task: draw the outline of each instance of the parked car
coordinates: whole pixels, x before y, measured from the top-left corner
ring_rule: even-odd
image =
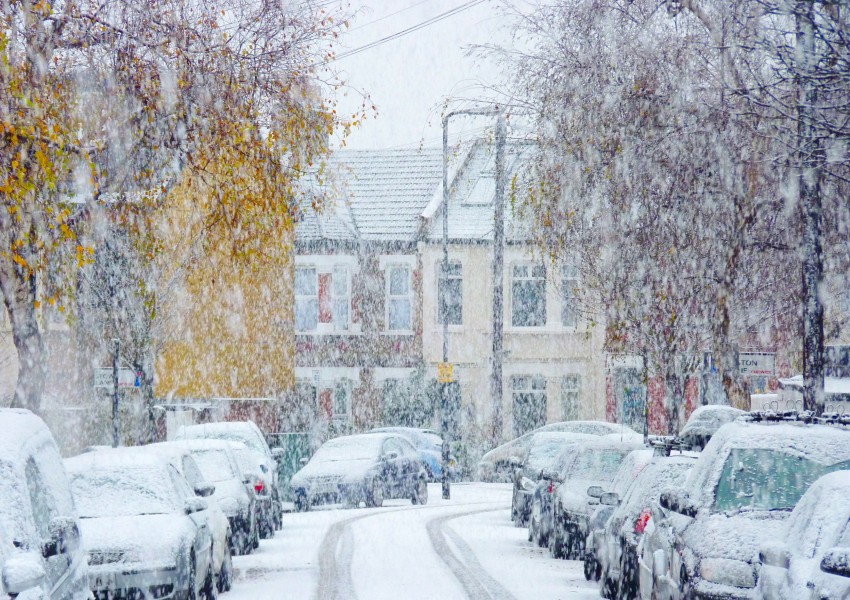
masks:
[[[211,497],[218,505],[228,521],[231,534],[231,548],[234,554],[247,554],[259,546],[259,528],[257,516],[257,504],[250,473],[243,473],[234,453],[233,446],[240,443],[227,442],[222,440],[199,440],[171,441],[167,444],[178,445],[190,452],[204,478],[215,486],[215,490]]]
[[[272,451],[262,433],[255,423],[248,421],[240,422],[221,422],[184,426],[177,431],[174,439],[217,439],[243,443],[255,456],[258,472],[260,490],[259,495],[268,495],[270,500],[259,502],[260,537],[271,537],[274,531],[282,527],[282,508],[280,494],[278,487],[278,467],[277,460],[283,458],[285,450],[278,448]]]
[[[592,435],[566,432],[539,432],[533,436],[526,459],[521,465],[517,465],[514,480],[512,499],[511,514],[512,521],[519,527],[524,527],[528,525],[531,509],[531,501],[538,482],[543,478],[543,472],[553,466],[561,451],[570,443],[599,439]]]
[[[433,430],[408,427],[383,427],[370,430],[374,433],[394,433],[404,436],[416,449],[420,453],[420,457],[428,473],[429,481],[442,481],[442,449],[443,441],[439,434]],[[450,454],[448,475],[450,479],[455,479],[457,475],[457,462],[454,456]]]
[[[701,451],[706,445],[716,431],[725,424],[730,423],[747,414],[745,411],[726,405],[707,405],[696,408],[688,419],[686,424],[675,440],[683,450]]]
[[[592,550],[589,543],[588,556],[593,552],[603,598],[620,598],[629,599],[637,597],[639,585],[637,559],[637,548],[651,515],[651,508],[658,500],[661,490],[683,483],[696,460],[696,455],[680,454],[668,457],[656,456],[636,477],[622,497],[616,490],[602,496],[601,502],[615,507],[601,532],[593,537]]]
[[[584,442],[576,441],[566,445],[552,464],[549,469],[545,469],[541,474],[541,479],[536,485],[532,494],[528,528],[528,540],[540,547],[548,547],[553,524],[553,499],[555,487],[558,481],[563,481],[576,456]]]
[[[783,540],[772,541],[763,545],[759,553],[760,568],[758,582],[758,597],[764,600],[792,600],[798,598],[816,600],[840,600],[850,597],[850,579],[822,571],[820,566],[828,555],[827,566],[841,564],[835,558],[850,553],[850,471],[839,471],[825,475],[816,481],[800,500],[789,517],[788,528]],[[845,573],[850,568],[850,564],[844,563]]]
[[[620,501],[628,492],[633,483],[652,460],[655,454],[654,450],[647,448],[642,448],[630,452],[619,466],[611,483],[605,486],[595,486],[587,491],[589,497],[597,499],[597,503],[591,503],[583,558],[585,577],[589,580],[598,580],[603,566],[599,555],[604,549],[603,537],[605,529],[609,519],[613,514]]]
[[[541,432],[569,432],[600,436],[619,434],[630,437],[639,435],[624,424],[611,423],[603,421],[565,421],[545,425],[496,447],[483,455],[478,464],[478,473],[480,481],[491,482],[512,482],[514,468],[513,464],[520,463],[525,460],[531,440],[534,434]]]
[[[661,493],[658,512],[653,511],[654,533],[646,540],[639,558],[642,595],[667,599],[683,599],[699,597],[720,597],[734,600],[754,597],[758,576],[756,566],[759,548],[764,542],[781,537],[792,509],[814,481],[828,472],[850,468],[850,432],[837,427],[796,422],[768,423],[739,421],[720,427],[701,454],[684,485]],[[650,589],[646,591],[647,573],[652,573]]]
[[[567,470],[566,477],[556,487],[554,491],[552,515],[553,519],[549,541],[550,554],[556,558],[583,559],[591,509],[598,502],[604,487],[611,484],[621,464],[633,450],[646,450],[642,443],[632,438],[621,442],[618,437],[613,439],[607,438],[586,444],[580,450]]]
[[[116,598],[196,598],[202,593],[208,598],[215,597],[217,590],[213,565],[213,538],[210,530],[207,500],[196,495],[186,480],[167,458],[152,452],[140,452],[134,449],[119,448],[85,453],[65,460],[72,491],[80,513],[82,531],[90,567],[90,584],[96,600]]]
[[[234,456],[238,464],[238,468],[244,477],[243,481],[247,482],[247,489],[252,493],[257,510],[257,527],[260,537],[265,539],[274,536],[274,527],[271,516],[275,510],[273,506],[274,500],[271,487],[255,452],[251,451],[246,445],[239,442],[229,442]]]
[[[44,422],[29,411],[17,409],[0,409],[0,568],[2,575],[0,586],[0,598],[16,596],[54,600],[82,600],[90,597],[86,556],[81,540],[80,527],[68,480],[56,442]]]
[[[278,466],[277,473],[278,486],[282,501],[291,503],[294,499],[290,484],[291,477],[303,466],[303,460],[308,459],[312,454],[312,437],[309,433],[293,432],[279,432],[267,434],[266,438],[272,452],[279,455],[277,461]]]
[[[295,498],[296,511],[306,511],[316,504],[327,503],[343,503],[355,507],[362,501],[369,507],[382,506],[384,499],[409,498],[415,504],[426,504],[428,500],[427,473],[417,451],[403,436],[387,433],[369,433],[332,439],[321,446],[305,466],[293,476],[291,483]]]

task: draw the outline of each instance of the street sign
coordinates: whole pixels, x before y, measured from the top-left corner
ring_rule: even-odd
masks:
[[[451,383],[454,381],[453,370],[453,363],[438,363],[438,383]]]
[[[141,387],[141,383],[140,378],[134,370],[127,368],[120,368],[118,371],[118,388],[128,388]],[[94,388],[113,389],[113,368],[95,368],[94,373]]]
[[[775,373],[775,353],[757,353],[739,352],[739,371],[742,376],[763,376],[772,377]]]

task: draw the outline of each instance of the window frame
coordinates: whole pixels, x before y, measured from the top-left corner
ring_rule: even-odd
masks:
[[[573,265],[568,263],[562,265],[560,272],[562,287],[560,297],[561,303],[560,318],[561,326],[566,329],[576,329],[579,325],[580,321],[577,303],[578,294],[574,292],[580,285],[581,278],[577,268]],[[572,322],[567,322],[566,316],[569,311],[572,315]]]
[[[512,329],[521,330],[541,330],[546,328],[548,323],[547,288],[547,272],[545,263],[541,262],[525,261],[511,264],[510,271],[510,286],[511,308],[510,321]],[[540,302],[542,302],[542,313],[543,319],[542,323],[537,323],[528,325],[524,324],[517,324],[515,318],[517,314],[517,306],[515,302],[515,287],[518,282],[536,282],[542,280],[542,290]],[[519,268],[528,268],[527,275],[517,276],[516,271]],[[542,276],[534,274],[535,269],[542,269],[543,273]]]
[[[384,329],[386,333],[397,334],[413,334],[414,308],[413,279],[413,269],[409,264],[401,263],[387,263],[384,273],[385,275],[385,305],[384,309],[385,325]],[[391,328],[390,317],[390,307],[393,301],[407,301],[409,305],[409,314],[407,328]],[[397,269],[402,269],[406,271],[407,277],[407,294],[392,294],[392,272]]]
[[[298,287],[294,284],[295,310],[295,331],[296,335],[337,334],[351,333],[353,323],[352,316],[352,269],[350,263],[336,262],[329,264],[318,264],[312,263],[295,264],[296,280],[298,271],[313,271],[315,295],[298,294]],[[315,320],[316,326],[312,329],[299,329],[298,324],[298,305],[301,300],[315,301]],[[321,278],[325,275],[330,275],[330,285],[327,293],[331,312],[331,322],[322,322],[322,309]],[[337,275],[344,274],[346,289],[346,295],[338,295],[336,289]],[[346,306],[345,323],[340,323],[337,309],[337,303],[344,298]]]
[[[457,280],[460,282],[459,297],[459,310],[460,318],[459,322],[454,323],[449,320],[448,324],[449,328],[462,328],[464,323],[464,308],[463,262],[457,259],[453,260],[449,259],[449,273],[445,276],[445,280]],[[435,317],[436,316],[436,324],[442,326],[444,322],[443,320],[442,287],[444,281],[443,270],[443,260],[438,260],[435,271],[437,275],[437,292]],[[458,267],[459,274],[451,274],[452,267]]]

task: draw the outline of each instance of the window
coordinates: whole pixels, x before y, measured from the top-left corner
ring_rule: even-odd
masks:
[[[542,376],[521,375],[511,377],[511,385],[513,404],[513,425],[515,438],[546,423],[546,407],[547,403],[546,394],[546,379]]]
[[[540,327],[546,325],[546,289],[545,266],[541,265],[514,265],[512,273],[513,277],[512,284],[512,326],[517,327]]]
[[[350,411],[350,401],[352,386],[351,380],[343,379],[336,382],[334,387],[333,398],[333,417],[346,417]]]
[[[578,420],[581,389],[581,379],[580,375],[567,375],[562,378],[561,385],[561,396],[563,421]]]
[[[387,290],[387,331],[412,331],[412,299],[411,268],[405,265],[394,265],[388,267],[386,272]]]
[[[458,261],[450,261],[448,265],[447,273],[439,279],[439,310],[438,312],[439,324],[445,323],[446,316],[449,325],[462,325],[462,307],[463,303],[462,272],[462,264]],[[443,261],[437,264],[437,272],[442,274],[443,268]]]
[[[296,267],[295,286],[295,295],[296,331],[303,332],[315,331],[321,329],[325,331],[331,330],[344,331],[349,330],[350,316],[351,288],[348,267],[333,267],[329,272],[321,272],[315,267]]]
[[[25,469],[26,481],[30,498],[33,517],[38,534],[44,539],[47,539],[49,534],[49,524],[52,518],[56,516],[56,509],[46,486],[42,471],[31,456],[27,461]]]
[[[562,295],[561,319],[563,327],[576,327],[578,322],[577,296],[579,281],[577,269],[573,266],[569,265],[564,265],[562,272]]]
[[[295,318],[297,331],[313,331],[317,329],[319,308],[318,293],[317,272],[315,268],[296,268],[295,281]]]

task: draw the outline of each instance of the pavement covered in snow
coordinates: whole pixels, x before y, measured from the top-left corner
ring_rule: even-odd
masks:
[[[400,598],[453,600],[468,599],[538,600],[553,599],[581,600],[599,597],[596,585],[585,581],[580,562],[551,559],[546,550],[535,548],[527,541],[525,528],[515,528],[510,520],[511,487],[507,484],[453,484],[451,501],[443,501],[438,483],[429,485],[429,504],[416,507],[405,501],[388,501],[381,509],[352,509],[330,508],[285,515],[283,530],[272,539],[264,540],[252,556],[235,557],[236,579],[233,590],[222,597],[232,600],[257,600],[276,598],[387,600]]]

